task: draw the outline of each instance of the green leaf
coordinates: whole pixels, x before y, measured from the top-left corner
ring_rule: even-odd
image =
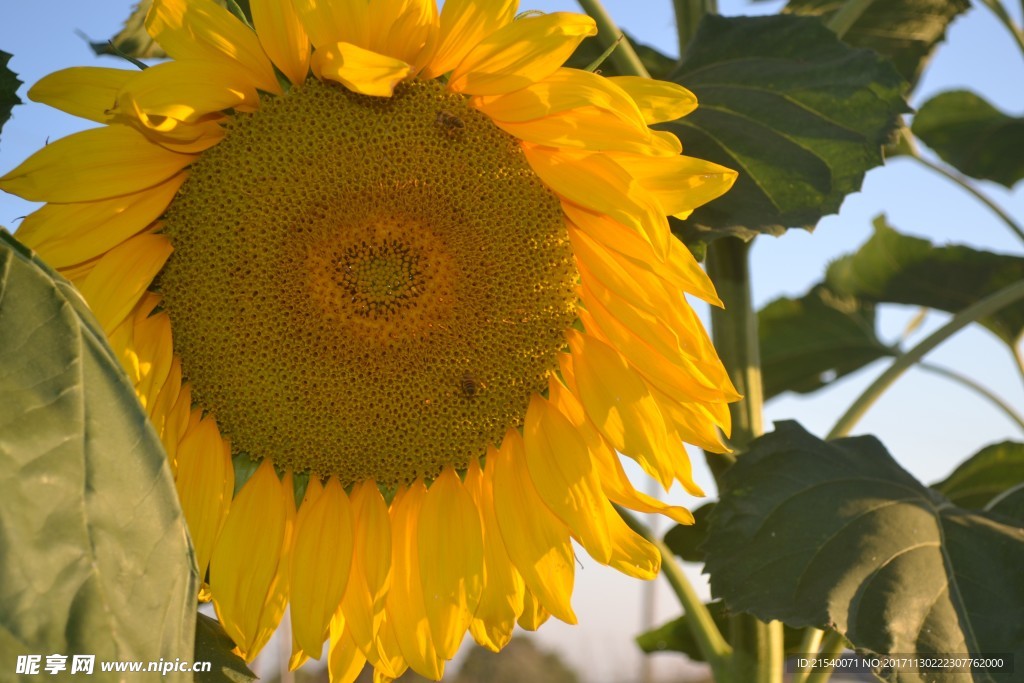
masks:
[[[686,654],[693,661],[706,661],[699,645],[692,635],[687,616],[684,615],[637,637],[636,642],[645,653],[668,651],[674,651]],[[713,620],[722,634],[728,636],[730,632],[729,613],[721,601],[713,601],[705,604]],[[802,630],[784,627],[784,647],[786,654],[798,654],[802,636]]]
[[[916,83],[937,44],[943,40],[948,26],[959,15],[970,7],[968,0],[886,0],[872,3],[845,34],[843,40],[853,46],[871,49],[890,59],[904,78],[910,83]],[[783,11],[788,14],[818,16],[826,23],[839,7],[844,4],[843,0],[790,0]]]
[[[652,78],[665,79],[676,66],[678,61],[653,48],[637,41],[630,34],[623,32],[626,38],[632,45],[638,56]],[[600,58],[605,49],[596,36],[584,39],[566,63],[566,67],[584,69]],[[624,75],[617,70],[611,60],[606,59],[596,70],[604,76],[613,76]]]
[[[709,516],[714,507],[715,503],[711,502],[701,505],[692,511],[695,522],[690,525],[675,524],[665,535],[664,541],[671,551],[685,561],[699,563],[704,562],[704,552],[700,547],[707,535],[708,521]]]
[[[1024,444],[1007,441],[987,446],[962,464],[944,480],[931,486],[955,504],[963,508],[976,509],[983,509],[994,499],[1011,489],[1024,484]]]
[[[934,247],[929,241],[900,234],[886,223],[883,215],[874,220],[875,233],[856,253],[842,258],[832,264],[826,273],[826,284],[835,291],[874,303],[896,303],[933,308],[955,313],[991,294],[1020,280],[1024,274],[1024,258],[978,250],[963,246]],[[1024,330],[1024,301],[1003,308],[995,314],[980,321],[1008,344],[1014,344]]]
[[[1024,175],[1024,118],[1008,116],[975,94],[967,91],[952,91],[942,93],[927,101],[914,116],[911,131],[945,161],[963,173],[975,178],[993,181],[1011,189]]]
[[[145,19],[152,4],[152,0],[140,0],[130,13],[121,30],[107,41],[97,42],[90,42],[90,46],[97,55],[116,55],[120,53],[135,59],[163,58],[168,57],[161,47],[150,37],[145,28]],[[251,12],[249,6],[249,0],[235,0],[247,17],[251,17]],[[227,0],[213,0],[219,5],[223,7],[227,6]]]
[[[882,163],[882,146],[896,129],[899,114],[908,110],[901,94],[905,85],[893,66],[872,51],[847,47],[816,19],[797,16],[727,17],[706,14],[673,80],[694,91],[701,105],[693,114],[663,126],[680,137],[687,155],[707,159],[739,171],[737,184],[724,196],[695,211],[687,221],[675,221],[672,228],[686,240],[710,240],[730,233],[747,238],[761,232],[777,234],[792,226],[813,227],[821,217],[837,211],[845,196],[860,189],[865,172]]]
[[[770,303],[758,313],[758,330],[761,352],[765,398],[770,398],[786,391],[809,393],[880,358],[895,355],[895,350],[882,343],[875,334],[873,306],[863,304],[853,297],[837,295],[821,284],[799,299],[781,298]]]
[[[721,498],[712,517],[706,549],[712,592],[732,610],[752,613],[764,620],[779,619],[792,626],[834,627],[858,648],[882,654],[915,653],[940,656],[957,653],[1013,653],[1017,662],[1024,661],[1024,580],[1024,528],[1004,524],[1004,518],[959,508],[906,473],[874,437],[847,438],[826,443],[811,435],[793,421],[776,424],[776,431],[752,442],[750,448],[723,477]],[[900,681],[960,681],[964,678],[939,674],[902,674]],[[1011,681],[1014,674],[975,674],[975,681]]]
[[[248,683],[257,679],[256,675],[248,669],[243,659],[233,652],[235,644],[226,633],[218,621],[199,612],[196,622],[194,661],[211,661],[211,672],[195,673],[195,683]]]
[[[97,660],[191,660],[198,584],[191,547],[164,451],[101,329],[76,291],[5,232],[0,232],[0,421],[0,623],[0,661],[11,667],[18,654],[94,654]],[[190,682],[187,674],[173,673],[161,680]]]
[[[15,93],[22,82],[16,76],[8,67],[8,63],[12,55],[0,50],[0,130],[9,119],[13,107],[22,102]]]

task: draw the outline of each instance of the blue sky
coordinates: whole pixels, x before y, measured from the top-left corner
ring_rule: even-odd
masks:
[[[781,295],[799,296],[820,279],[828,262],[854,249],[871,235],[871,218],[884,211],[896,229],[940,243],[960,243],[987,250],[1023,255],[1022,244],[981,206],[956,186],[907,160],[897,160],[868,174],[862,192],[848,197],[838,215],[824,219],[813,234],[794,229],[781,238],[758,238],[753,251],[754,297],[759,306]],[[885,395],[854,431],[877,435],[905,468],[927,483],[944,477],[959,461],[989,443],[1023,437],[1011,422],[983,401],[946,380],[914,370]],[[638,629],[640,584],[594,564],[583,555],[574,602],[582,624],[573,628],[552,622],[540,630],[540,643],[562,650],[589,682],[620,681],[636,676],[639,657],[631,639]],[[10,65],[28,85],[50,72],[70,66],[94,64],[118,65],[113,58],[96,59],[76,31],[98,40],[114,34],[134,3],[130,0],[107,0],[87,3],[70,0],[5,2],[0,9],[0,49],[15,55]],[[974,8],[955,23],[911,100],[913,106],[946,89],[972,89],[1009,114],[1024,115],[1024,57],[988,10],[976,2]],[[1020,410],[1024,410],[1024,389],[1007,348],[984,329],[969,329],[931,353],[928,360],[956,369],[985,384]],[[886,367],[882,360],[824,392],[809,397],[783,396],[768,404],[765,420],[795,419],[822,436],[854,398]],[[5,172],[47,142],[90,125],[37,104],[17,107],[0,140],[0,172]],[[606,0],[606,8],[627,31],[665,52],[676,54],[671,0]],[[886,342],[897,339],[916,310],[894,305],[881,311],[880,328]],[[785,3],[775,1],[719,0],[722,15],[773,13]],[[1011,192],[988,182],[979,185],[1015,217],[1024,218],[1024,190]],[[32,205],[0,192],[0,224],[13,230]],[[524,1],[521,9],[579,10],[572,0]],[[658,620],[670,619],[679,612],[665,587],[659,588]],[[909,341],[919,340],[949,319],[946,314],[932,313]],[[680,657],[660,655],[658,670],[664,673],[680,670]],[[713,491],[712,481],[695,452],[698,482]],[[691,507],[697,502],[673,491],[670,497]],[[1008,2],[1016,19],[1020,22],[1020,3]]]

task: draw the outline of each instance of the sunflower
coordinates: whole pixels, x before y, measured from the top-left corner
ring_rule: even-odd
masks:
[[[408,668],[438,680],[466,634],[496,652],[508,642],[516,624],[534,630],[551,616],[573,624],[574,540],[598,562],[645,580],[657,575],[661,556],[621,520],[612,503],[690,523],[690,513],[635,491],[618,456],[633,458],[667,489],[675,482],[699,496],[682,442],[721,452],[735,392],[685,293],[719,306],[711,281],[669,230],[666,215],[683,216],[730,188],[735,172],[682,154],[678,138],[648,126],[690,113],[697,101],[679,85],[632,77],[607,78],[561,65],[596,26],[589,17],[566,13],[516,15],[517,1],[416,0],[251,0],[253,28],[210,0],[154,0],[145,28],[172,59],[141,71],[90,67],[64,69],[41,80],[30,98],[103,125],[51,143],[0,179],[0,189],[46,204],[24,221],[18,236],[77,285],[118,353],[166,450],[204,581],[203,590],[243,657],[253,659],[291,608],[295,666],[321,655],[327,639],[332,681],[350,681],[368,661],[381,679],[395,678]]]

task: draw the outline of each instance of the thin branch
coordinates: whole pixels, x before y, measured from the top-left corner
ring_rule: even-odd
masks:
[[[617,49],[612,52],[609,58],[612,64],[623,74],[651,77],[631,44],[602,5],[601,0],[578,0],[579,4],[585,12],[595,20],[598,30],[598,39],[606,49],[622,37]]]
[[[941,343],[969,324],[987,316],[1014,302],[1024,298],[1024,281],[1019,281],[996,292],[957,313],[950,321],[893,362],[854,402],[846,412],[837,422],[826,438],[831,439],[846,436],[882,393],[890,386],[908,369]]]
[[[977,393],[997,407],[1024,432],[1024,419],[1008,404],[1001,398],[982,385],[976,382],[970,378],[955,371],[947,368],[920,361],[918,367],[956,382]]]
[[[798,653],[802,656],[806,654],[808,662],[806,667],[801,667],[793,677],[790,683],[806,683],[807,679],[811,672],[810,662],[815,659],[822,641],[824,631],[811,627],[804,629],[801,643],[798,649]]]
[[[818,656],[819,658],[829,660],[838,658],[845,649],[845,642],[843,637],[836,631],[829,631],[827,635],[823,638],[822,648]],[[831,676],[833,667],[826,667],[810,674],[806,679],[806,683],[826,683]]]

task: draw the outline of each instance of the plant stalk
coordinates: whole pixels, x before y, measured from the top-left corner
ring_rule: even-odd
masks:
[[[1020,49],[1024,54],[1024,31],[1016,25],[1004,6],[997,0],[982,0],[982,4],[986,5],[996,16],[1011,34]],[[1022,3],[1022,11],[1024,11],[1024,3]]]
[[[821,658],[830,659],[837,658],[845,649],[845,643],[843,638],[837,631],[829,631],[823,640],[821,650],[818,656]],[[806,679],[806,683],[826,683],[831,676],[834,667],[828,667],[811,673]]]
[[[753,307],[749,266],[749,252],[752,244],[728,236],[715,241],[708,248],[707,269],[726,308],[712,308],[712,329],[715,346],[735,386],[744,399],[730,405],[732,420],[731,446],[741,451],[754,439],[763,434],[763,391],[756,314]],[[782,624],[776,621],[764,623],[749,615],[736,615],[730,618],[730,642],[734,649],[732,680],[762,683],[781,683],[784,657]],[[709,456],[709,463],[714,471],[716,458]]]
[[[810,660],[818,653],[825,632],[820,629],[809,627],[804,630],[801,642],[798,651],[801,655],[806,654]],[[810,667],[804,667],[795,673],[790,683],[806,683],[807,679],[811,672]]]
[[[705,14],[718,14],[717,0],[673,0],[673,4],[677,33],[680,60],[696,33],[700,22]]]
[[[1007,402],[984,386],[969,377],[950,369],[922,361],[918,363],[918,367],[931,373],[939,375],[958,383],[971,390],[987,400],[999,409],[1024,432],[1024,418],[1013,409]]]
[[[719,681],[728,681],[729,667],[732,649],[721,634],[710,613],[693,588],[671,550],[628,510],[616,505],[619,513],[628,525],[657,548],[662,556],[661,571],[684,609],[690,629],[702,652],[712,669],[715,679]]]
[[[1024,228],[1018,223],[1004,210],[986,195],[979,190],[963,176],[925,158],[916,153],[908,155],[924,166],[944,176],[958,185],[988,207],[992,212],[996,214],[1019,239],[1024,243]]]
[[[616,69],[623,74],[651,77],[631,44],[605,9],[600,0],[578,0],[578,4],[589,16],[595,20],[598,30],[597,37],[602,47],[607,48],[619,41],[618,47],[609,55],[609,60]]]
[[[884,391],[890,386],[908,369],[941,343],[969,324],[987,316],[1016,301],[1024,299],[1024,281],[1019,281],[996,292],[957,313],[950,321],[893,362],[854,402],[829,433],[826,439],[834,439],[848,435],[850,431]]]
[[[827,23],[827,27],[831,30],[841,39],[863,14],[876,0],[847,0],[832,16]]]

